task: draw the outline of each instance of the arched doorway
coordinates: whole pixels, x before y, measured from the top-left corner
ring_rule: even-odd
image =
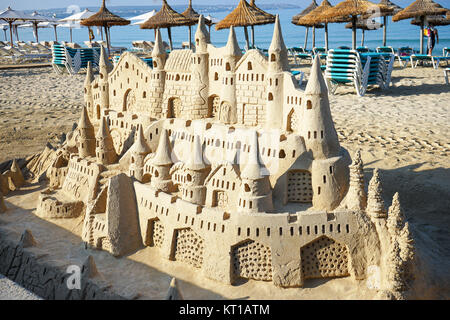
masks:
[[[289,113],[287,117],[286,126],[286,131],[291,132],[293,132],[295,125],[293,122],[294,108],[292,108]]]
[[[125,92],[123,100],[123,106],[122,111],[126,111],[131,109],[131,108],[135,102],[136,101],[134,93],[131,89],[129,89]]]
[[[216,119],[219,109],[220,100],[219,96],[215,95],[213,95],[208,98],[208,118],[212,118]]]
[[[168,99],[168,107],[167,118],[180,118],[181,116],[181,101],[179,98],[175,97]]]

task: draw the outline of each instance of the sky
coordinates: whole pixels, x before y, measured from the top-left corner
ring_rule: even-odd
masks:
[[[9,5],[12,9],[23,10],[62,8],[72,5],[77,5],[81,7],[90,6],[88,7],[100,6],[102,0],[0,0],[0,10],[6,9]],[[134,6],[132,5],[140,6],[157,5],[161,4],[161,0],[107,0],[107,6]],[[257,4],[266,4],[279,2],[282,3],[294,4],[306,7],[312,0],[257,0]],[[227,4],[238,3],[238,0],[193,0],[193,5],[202,5]],[[186,5],[189,0],[170,0],[167,2],[171,5]],[[412,0],[393,0],[393,2],[404,7],[414,1]],[[450,0],[434,0],[443,6],[449,8],[450,6]],[[342,0],[331,0],[330,2],[334,5]],[[380,2],[377,0],[372,0],[372,2]],[[316,0],[319,4],[321,0]]]

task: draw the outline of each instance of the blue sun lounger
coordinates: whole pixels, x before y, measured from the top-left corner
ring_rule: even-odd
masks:
[[[99,61],[100,55],[100,48],[83,48],[75,49],[64,46],[65,45],[54,44],[52,47],[52,64],[53,68],[57,73],[61,74],[66,72],[72,75],[78,73],[82,69],[86,69],[89,61],[91,63],[93,68],[98,68]]]
[[[301,63],[301,60],[309,60],[312,64],[313,58],[313,54],[308,52],[303,48],[299,47],[293,47],[288,50],[288,51],[290,54],[290,55],[294,56],[295,62],[298,66],[297,58]]]
[[[414,54],[410,56],[411,66],[412,68],[416,68],[419,63],[419,62],[426,63],[431,63],[431,64],[435,70],[439,67],[441,61],[445,61],[448,67],[448,61],[450,60],[450,56],[431,56],[424,54]]]

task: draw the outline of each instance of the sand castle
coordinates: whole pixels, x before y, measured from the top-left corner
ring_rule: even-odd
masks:
[[[130,52],[124,53],[114,68],[109,64],[102,48],[98,77],[94,77],[89,66],[84,87],[85,105],[76,130],[69,134],[63,147],[53,152],[48,150],[27,166],[40,173],[45,168],[50,187],[41,193],[35,214],[45,218],[73,218],[84,216],[82,239],[90,247],[108,251],[115,256],[127,255],[146,246],[159,251],[161,259],[181,261],[200,271],[205,277],[231,285],[241,278],[272,282],[278,287],[302,287],[307,278],[350,277],[356,280],[366,279],[375,289],[402,297],[413,279],[414,249],[397,194],[389,211],[384,207],[379,173],[375,170],[367,195],[364,189],[363,165],[359,152],[352,158],[339,142],[332,118],[326,85],[321,72],[319,59],[315,59],[305,91],[301,90],[291,73],[278,17],[267,57],[257,50],[250,50],[243,56],[232,27],[226,46],[218,49],[212,45],[201,16],[195,38],[195,50],[175,50],[166,55],[159,30],[156,34],[152,68]],[[11,174],[9,180],[22,183]]]

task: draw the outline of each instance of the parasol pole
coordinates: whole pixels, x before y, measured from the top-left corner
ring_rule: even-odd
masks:
[[[312,29],[312,48],[315,48],[315,26],[313,26]]]
[[[246,41],[246,50],[249,50],[250,48],[249,44],[249,40],[248,31],[246,26],[244,26],[244,30]]]
[[[384,24],[383,35],[383,46],[386,46],[387,29],[387,16],[384,16],[383,19]]]
[[[6,43],[7,41],[7,34],[6,29],[7,28],[3,29],[5,38]]]
[[[305,36],[304,48],[306,51],[308,37],[309,27],[306,27]]]
[[[34,27],[36,32],[36,42],[39,43],[38,28],[38,22],[33,22]]]
[[[52,26],[54,27],[55,41],[58,42],[57,29],[57,25],[55,24]]]
[[[171,28],[169,26],[167,29],[169,40],[170,47],[170,51],[173,51],[173,45],[171,32]]]
[[[188,26],[189,30],[189,49],[193,49],[192,48],[191,42],[192,36],[191,26]]]
[[[420,54],[423,54],[423,45],[424,29],[424,16],[421,16],[420,19],[420,28],[421,26],[420,33]]]
[[[356,50],[356,31],[357,17],[352,15],[352,49],[355,50]]]
[[[364,45],[365,35],[365,31],[366,30],[362,29],[362,34],[361,45],[363,48]]]
[[[70,32],[70,42],[72,43],[73,42],[72,37],[72,28],[73,27],[69,26]]]
[[[105,36],[107,44],[108,54],[108,58],[110,55],[110,45],[108,33],[108,29],[106,25],[106,23],[104,27],[105,29]]]
[[[12,20],[8,21],[10,30],[10,37],[11,47],[15,46],[13,45],[13,41],[12,26],[12,21],[10,21]]]
[[[325,23],[325,44],[326,52],[328,52],[329,45],[328,42],[328,23]]]
[[[252,47],[254,50],[255,46],[255,32],[253,24],[251,27],[251,33]]]

